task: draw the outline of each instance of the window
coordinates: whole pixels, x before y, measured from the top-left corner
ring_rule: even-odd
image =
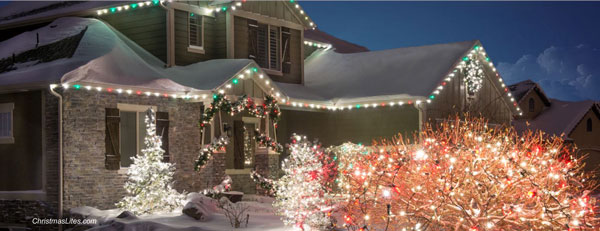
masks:
[[[289,70],[288,66],[290,62],[289,59],[289,48],[290,46],[289,41],[290,35],[289,28],[286,28],[272,25],[259,23],[254,20],[248,20],[248,33],[249,37],[248,42],[248,57],[253,60],[261,67],[268,70],[287,73]]]
[[[118,107],[120,111],[119,115],[120,119],[119,132],[120,130],[120,167],[129,167],[133,162],[131,157],[141,154],[145,146],[144,140],[146,136],[146,131],[145,114],[149,106],[135,105],[119,104]]]
[[[7,144],[14,143],[13,128],[13,115],[14,103],[4,103],[0,104],[0,144]]]
[[[592,119],[590,118],[588,118],[586,124],[586,131],[588,132],[592,132],[593,128],[592,130]]]
[[[193,13],[190,12],[188,15],[189,19],[188,23],[189,43],[188,51],[203,51],[203,17],[204,16]]]
[[[529,110],[529,112],[534,112],[535,110],[535,102],[533,98],[530,98],[528,102]]]

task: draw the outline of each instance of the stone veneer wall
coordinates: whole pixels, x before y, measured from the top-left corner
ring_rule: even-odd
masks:
[[[44,119],[43,124],[43,142],[45,173],[44,171],[45,185],[43,190],[45,193],[45,200],[30,200],[26,198],[18,200],[10,200],[0,199],[0,223],[5,224],[17,224],[24,225],[32,230],[58,230],[58,226],[54,225],[35,225],[30,221],[34,218],[58,218],[58,188],[59,184],[58,159],[58,98],[52,95],[46,90],[42,90],[42,98],[43,106],[42,115]]]
[[[106,170],[105,165],[105,108],[117,108],[118,103],[156,106],[158,111],[169,111],[169,133],[170,161],[176,164],[175,187],[180,192],[184,190],[188,192],[204,189],[208,185],[216,185],[224,178],[224,155],[215,155],[215,160],[210,163],[198,173],[194,171],[194,161],[198,154],[201,147],[200,140],[200,130],[197,125],[200,119],[202,103],[170,98],[141,95],[132,95],[70,89],[63,92],[64,102],[63,120],[64,130],[64,203],[65,209],[81,206],[92,206],[102,209],[115,208],[114,204],[120,200],[126,193],[123,187],[127,175],[116,170]]]

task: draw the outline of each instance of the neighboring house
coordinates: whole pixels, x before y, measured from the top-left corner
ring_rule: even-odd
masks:
[[[561,136],[570,143],[575,144],[579,150],[579,154],[589,156],[586,160],[586,170],[596,170],[600,163],[600,106],[598,102],[590,101],[568,102],[555,99],[549,99],[538,84],[530,80],[526,80],[509,86],[510,90],[514,95],[520,107],[524,112],[523,116],[513,122],[515,129],[520,133],[528,131],[542,131],[550,136]]]
[[[131,156],[137,155],[143,147],[144,128],[143,111],[152,106],[157,112],[157,130],[163,137],[164,161],[176,163],[175,186],[178,190],[197,191],[219,183],[226,174],[233,177],[233,190],[255,193],[255,186],[248,176],[253,166],[265,175],[278,169],[280,155],[262,146],[249,151],[255,162],[239,167],[239,154],[249,141],[255,146],[251,131],[255,129],[285,144],[293,132],[319,139],[324,145],[335,145],[347,141],[370,143],[373,139],[401,134],[410,136],[421,129],[426,122],[434,122],[462,113],[485,116],[491,123],[508,125],[521,111],[478,40],[375,51],[339,39],[315,29],[315,24],[295,1],[241,1],[175,2],[149,1],[135,3],[121,2],[36,3],[29,5],[17,2],[9,4],[5,10],[14,13],[0,16],[3,39],[0,43],[0,164],[0,209],[5,212],[0,223],[20,223],[28,221],[25,215],[55,216],[57,212],[84,205],[111,209],[125,194],[123,187]],[[281,120],[275,127],[271,118],[258,118],[244,112],[232,116],[221,112],[203,129],[198,126],[204,110],[212,101],[212,95],[221,92],[232,98],[245,95],[260,103],[267,94],[277,99],[281,108]],[[198,172],[194,171],[194,162],[203,146],[225,134],[232,139],[224,151],[218,151],[207,165]]]

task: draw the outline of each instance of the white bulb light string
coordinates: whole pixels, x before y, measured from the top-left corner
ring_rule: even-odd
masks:
[[[311,29],[316,29],[316,24],[312,20],[305,12],[302,8],[297,2],[296,0],[288,0],[290,4],[294,7],[290,7],[291,10],[296,10],[300,15],[300,19],[306,22]],[[213,11],[217,13],[222,12],[224,12],[228,10],[234,10],[232,11],[238,10],[241,6],[242,8],[243,4],[247,2],[247,0],[243,0],[239,1],[232,1],[228,6],[224,4],[222,6],[209,9],[211,11]]]
[[[416,97],[408,98],[404,95],[396,98],[392,96],[385,99],[381,99],[386,97],[378,97],[379,99],[356,99],[353,101],[347,101],[343,103],[334,103],[330,101],[314,101],[292,98],[286,95],[274,84],[269,76],[259,67],[254,63],[248,66],[237,73],[227,81],[212,91],[212,90],[193,92],[167,92],[141,88],[80,83],[65,83],[61,85],[52,84],[51,89],[60,86],[65,90],[69,89],[95,91],[120,94],[181,99],[207,101],[212,100],[212,93],[217,92],[222,94],[231,93],[230,91],[242,81],[246,79],[252,79],[265,93],[274,97],[279,103],[283,107],[338,111],[384,107],[407,106],[413,105],[418,106],[424,104],[431,104],[444,89],[446,85],[456,77],[466,64],[464,58],[485,58],[485,64],[489,66],[497,78],[497,80],[504,90],[505,95],[515,108],[518,114],[522,116],[522,112],[513,96],[497,72],[492,63],[486,55],[481,45],[476,45],[455,67],[432,93],[429,97]]]

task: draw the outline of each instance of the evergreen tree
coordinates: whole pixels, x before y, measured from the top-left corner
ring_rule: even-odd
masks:
[[[172,180],[175,168],[173,164],[162,162],[163,155],[165,151],[161,148],[162,143],[160,136],[156,135],[155,119],[155,114],[152,109],[148,109],[145,120],[146,126],[145,149],[142,150],[143,155],[132,157],[133,162],[128,171],[128,179],[124,187],[129,194],[116,204],[118,207],[132,212],[139,215],[144,214],[151,214],[161,212],[169,212],[182,205],[184,196],[172,188]]]

